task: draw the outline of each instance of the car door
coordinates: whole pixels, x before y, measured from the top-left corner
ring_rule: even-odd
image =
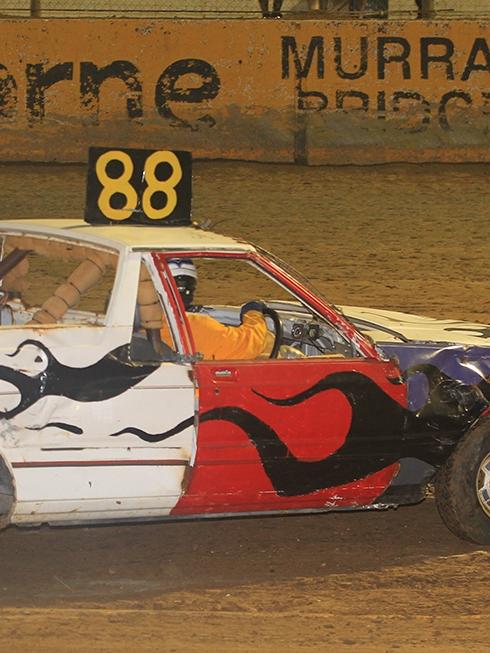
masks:
[[[293,318],[292,334],[304,329],[311,344],[310,332],[330,331],[336,352],[307,356],[289,345],[282,354],[287,358],[240,360],[202,360],[194,363],[199,392],[198,452],[190,483],[185,494],[173,510],[173,514],[215,513],[316,509],[367,505],[383,492],[397,471],[406,410],[406,389],[396,365],[380,359],[373,347],[331,308],[336,325],[326,316],[323,322],[318,309],[305,310],[300,319]],[[229,298],[243,302],[238,289],[265,294],[270,290],[259,278],[240,277],[239,258],[218,259],[218,255],[203,267],[201,259],[193,259],[198,268],[198,288],[202,285],[199,310],[238,326],[240,322],[240,306],[228,305]],[[227,278],[230,282],[229,295],[222,294]],[[293,285],[301,300],[300,284]],[[275,306],[296,306],[278,301]],[[284,276],[283,288],[290,282]]]
[[[10,303],[11,323],[1,327],[0,398],[3,419],[0,426],[0,453],[12,471],[17,499],[11,521],[17,523],[103,521],[126,518],[146,518],[168,514],[181,495],[188,468],[195,451],[194,407],[195,395],[190,364],[135,355],[131,345],[143,335],[135,330],[134,320],[141,281],[142,254],[124,251],[119,254],[85,246],[78,251],[72,242],[65,248],[58,242],[54,252],[49,251],[49,244],[32,239],[31,259],[38,251],[41,259],[50,259],[40,278],[39,260],[34,262],[37,303],[29,308],[14,298]],[[60,268],[59,260],[68,253],[77,271],[91,257],[112,258],[113,275],[100,300],[108,306],[106,311],[69,309],[56,319],[43,317],[43,310],[56,313],[54,297],[68,298],[59,289],[66,285],[66,278],[59,274],[46,299],[42,299],[44,287],[49,288],[49,271]],[[71,272],[68,285],[76,282],[77,275]]]
[[[190,512],[219,512],[303,509],[367,505],[383,492],[398,469],[404,414],[405,391],[397,370],[391,363],[363,360],[296,359],[290,360],[201,362],[196,365],[200,394],[199,446],[195,469],[187,492],[174,511],[183,514]]]

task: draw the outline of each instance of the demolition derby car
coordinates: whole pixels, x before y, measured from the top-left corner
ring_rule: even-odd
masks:
[[[488,367],[490,361],[489,328],[476,324],[438,321],[367,309],[336,309],[280,261],[251,244],[210,232],[189,223],[189,203],[183,209],[179,194],[189,195],[190,175],[186,153],[92,149],[85,220],[41,220],[0,222],[1,253],[0,270],[0,525],[74,524],[203,516],[386,508],[422,500],[428,483],[435,479],[437,506],[447,526],[459,536],[479,543],[490,544],[490,433]],[[267,346],[255,357],[203,357],[195,343],[196,318],[239,334],[249,314],[263,313],[267,327]],[[192,301],[184,304],[182,278],[186,273],[194,280]]]

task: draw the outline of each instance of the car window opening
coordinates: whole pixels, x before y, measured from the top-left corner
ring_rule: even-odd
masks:
[[[2,249],[3,257],[0,263],[0,326],[34,326],[39,327],[55,325],[97,325],[104,324],[113,286],[118,258],[115,253],[72,243],[32,237],[9,235],[3,239]]]
[[[281,283],[253,262],[245,259],[211,256],[177,259],[167,258],[169,268],[186,310],[186,318],[193,336],[196,352],[206,360],[235,360],[302,359],[310,357],[352,358],[358,356],[352,343],[334,326],[303,303]]]

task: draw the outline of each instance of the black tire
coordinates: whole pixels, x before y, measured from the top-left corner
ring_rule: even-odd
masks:
[[[490,545],[490,421],[486,421],[469,430],[446,462],[438,471],[435,481],[435,492],[437,508],[442,519],[451,532],[461,538],[479,544]]]

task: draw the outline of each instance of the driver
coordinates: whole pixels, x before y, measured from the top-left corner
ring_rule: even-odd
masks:
[[[267,325],[263,313],[266,306],[262,301],[252,301],[243,305],[241,309],[239,326],[228,326],[223,324],[207,314],[191,312],[192,303],[197,283],[197,271],[191,259],[170,259],[168,263],[184,305],[194,341],[196,351],[203,355],[203,360],[254,359],[264,354],[269,342]],[[165,335],[162,331],[162,339],[166,341]]]

